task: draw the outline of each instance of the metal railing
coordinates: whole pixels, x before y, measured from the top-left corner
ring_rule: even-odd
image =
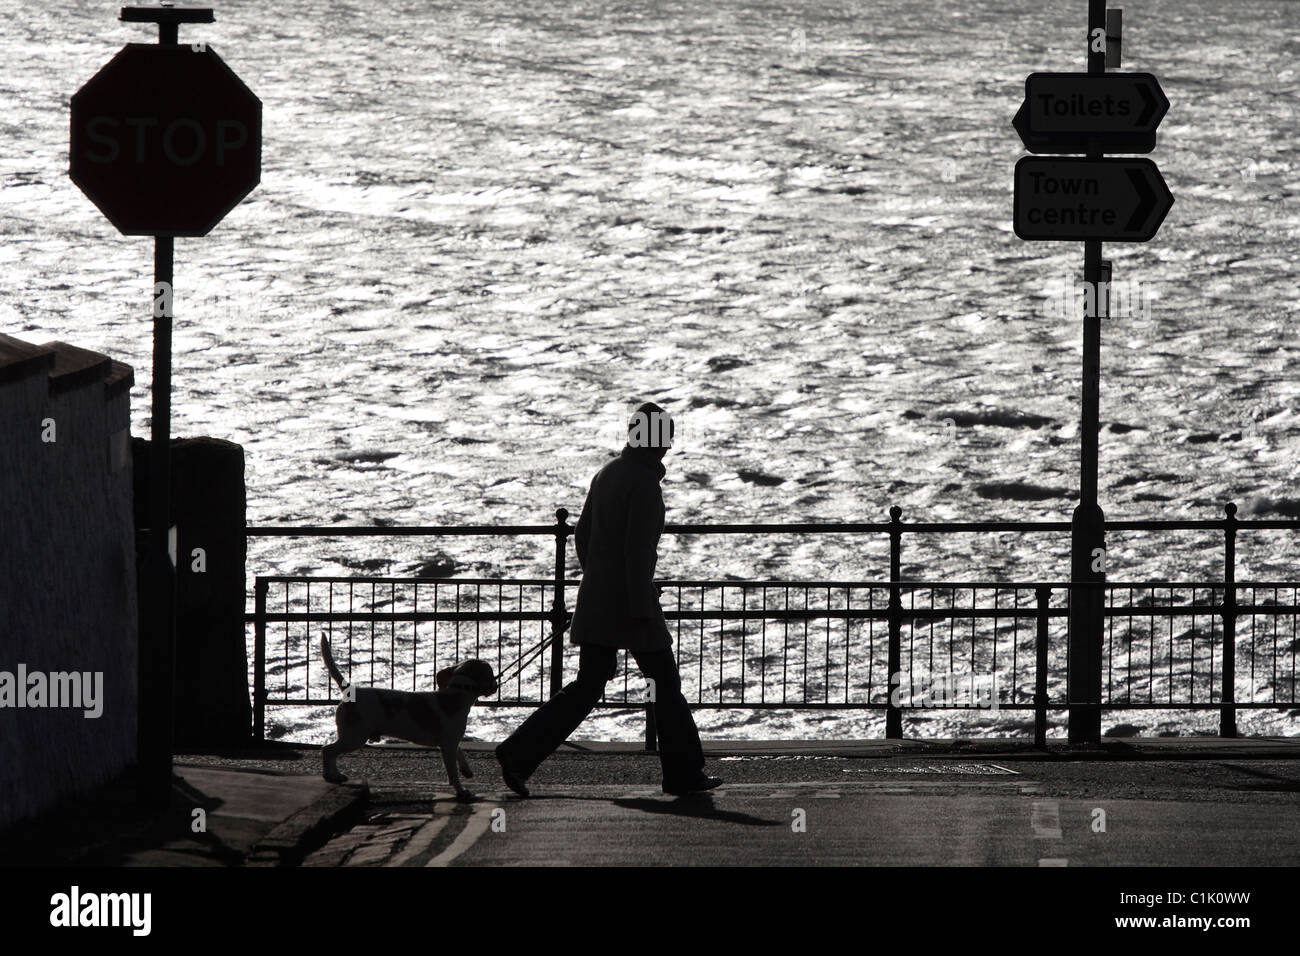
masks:
[[[891,522],[843,524],[667,525],[666,534],[887,534],[890,542],[890,582],[660,581],[665,615],[675,629],[675,647],[687,699],[695,708],[885,710],[887,738],[901,737],[903,715],[923,708],[1032,709],[1035,738],[1045,740],[1048,710],[1067,707],[1069,595],[1080,586],[1105,588],[1104,709],[1219,709],[1221,735],[1235,737],[1238,708],[1294,707],[1300,583],[1235,583],[1235,536],[1242,528],[1300,530],[1300,521],[1238,521],[1230,504],[1223,520],[1108,522],[1108,530],[1217,530],[1224,535],[1224,580],[1198,583],[907,582],[899,576],[904,533],[1069,531],[1069,522],[985,522],[903,523],[900,509],[891,508]],[[530,579],[260,576],[255,580],[255,734],[264,737],[267,706],[336,703],[315,644],[316,631],[325,630],[345,671],[360,659],[362,681],[387,686],[429,687],[436,667],[473,656],[501,667],[549,639],[552,652],[506,683],[486,706],[535,706],[563,685],[567,539],[573,530],[561,508],[554,525],[375,528],[248,528],[249,536],[548,535],[555,543],[554,577]],[[621,692],[606,692],[603,707],[646,707],[648,746],[654,744],[653,710],[634,688],[624,660]],[[1244,700],[1238,700],[1239,662],[1248,665]],[[997,681],[994,696],[974,694],[980,680]],[[971,681],[971,698],[955,694],[965,676]],[[1237,633],[1242,618],[1251,620],[1247,636]],[[1166,637],[1157,639],[1156,622],[1166,625]]]

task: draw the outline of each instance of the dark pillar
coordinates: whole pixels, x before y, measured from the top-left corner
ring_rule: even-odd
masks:
[[[175,694],[174,701],[176,749],[244,745],[251,741],[251,711],[244,621],[245,583],[245,498],[243,449],[239,445],[210,437],[172,441],[172,520],[177,529],[177,569]],[[148,500],[148,469],[136,468],[137,515]],[[149,443],[136,439],[135,450],[138,462],[147,461]]]

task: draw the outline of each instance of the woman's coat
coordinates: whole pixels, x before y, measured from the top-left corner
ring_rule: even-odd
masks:
[[[651,449],[627,447],[594,476],[575,531],[576,552],[583,572],[571,624],[570,641],[575,645],[589,644],[637,650],[670,649],[672,643],[654,581],[658,542],[663,529],[665,511],[660,485],[666,469]]]

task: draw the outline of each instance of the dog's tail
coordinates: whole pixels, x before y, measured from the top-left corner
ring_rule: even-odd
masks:
[[[321,649],[323,658],[327,668],[332,678],[341,690],[346,690],[349,685],[337,667],[331,653],[329,641],[325,634],[322,631],[321,638]]]

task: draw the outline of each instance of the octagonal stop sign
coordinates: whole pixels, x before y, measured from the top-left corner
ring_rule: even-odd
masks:
[[[121,232],[128,235],[204,236],[260,181],[261,102],[210,47],[132,43],[126,46],[71,97],[70,177]]]

